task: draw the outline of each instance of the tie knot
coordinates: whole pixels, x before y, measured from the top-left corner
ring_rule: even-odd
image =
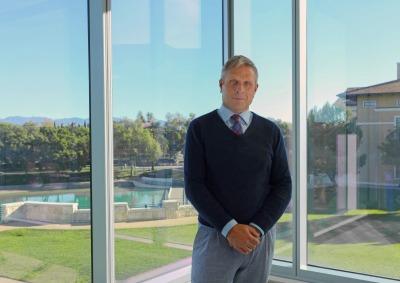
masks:
[[[237,122],[239,121],[240,117],[239,115],[235,114],[233,115],[232,116],[233,120]]]

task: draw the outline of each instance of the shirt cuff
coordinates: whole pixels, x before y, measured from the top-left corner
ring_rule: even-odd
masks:
[[[226,237],[230,230],[237,224],[238,224],[236,220],[233,219],[230,221],[223,227],[222,232],[221,232],[224,237]]]
[[[261,234],[261,236],[264,236],[264,231],[256,224],[252,222],[251,221],[250,225],[253,226],[259,230]]]

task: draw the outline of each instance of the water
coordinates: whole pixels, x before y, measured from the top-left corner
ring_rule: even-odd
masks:
[[[119,189],[114,192],[114,202],[127,202],[130,208],[151,207],[158,207],[162,206],[162,201],[168,198],[169,189],[147,189],[135,188],[133,189]],[[74,193],[55,193],[39,195],[13,196],[0,196],[0,204],[7,203],[30,201],[45,202],[68,203],[78,203],[78,209],[90,209],[90,192],[76,192]],[[0,211],[1,213],[1,206]]]

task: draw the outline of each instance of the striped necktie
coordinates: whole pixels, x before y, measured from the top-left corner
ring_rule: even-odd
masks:
[[[240,122],[240,116],[235,114],[233,115],[232,116],[233,121],[234,119],[234,123],[232,127],[232,131],[236,134],[239,135],[243,134],[242,128]]]

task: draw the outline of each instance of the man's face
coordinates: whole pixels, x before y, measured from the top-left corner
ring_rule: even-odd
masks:
[[[246,111],[249,107],[251,103],[258,88],[258,84],[256,83],[256,79],[255,74],[252,68],[245,65],[243,65],[236,68],[233,68],[225,72],[225,79],[220,79],[219,84],[222,95],[223,105],[230,110],[235,113],[240,113]]]

